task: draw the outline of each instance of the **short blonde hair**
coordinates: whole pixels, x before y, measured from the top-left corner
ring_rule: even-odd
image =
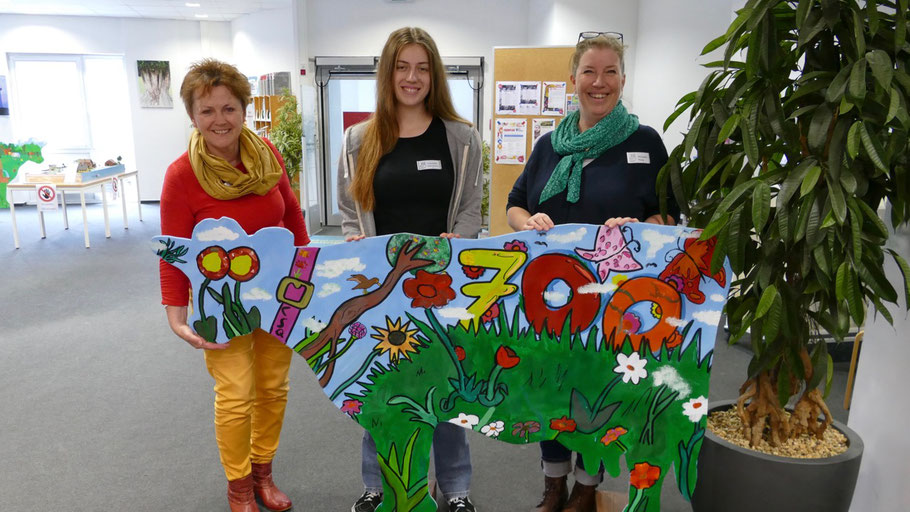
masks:
[[[196,93],[198,92],[202,95],[209,93],[215,86],[225,85],[240,102],[244,111],[251,100],[251,87],[246,77],[234,66],[216,59],[208,58],[192,64],[181,85],[180,94],[188,114],[192,118],[193,114],[192,110]]]
[[[624,52],[626,48],[620,39],[603,34],[593,38],[583,39],[577,43],[576,48],[571,60],[571,75],[575,75],[582,55],[591,49],[596,48],[613,50],[619,56],[621,72],[625,74],[624,61]]]

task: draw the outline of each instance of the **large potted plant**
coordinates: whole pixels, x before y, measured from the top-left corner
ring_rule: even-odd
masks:
[[[301,169],[302,155],[302,138],[303,134],[302,115],[298,112],[296,97],[285,87],[280,96],[281,105],[276,113],[276,123],[268,136],[284,159],[287,174],[295,191],[299,197],[299,174]]]
[[[748,0],[725,34],[708,43],[703,54],[724,48],[723,59],[706,65],[712,69],[698,90],[683,97],[664,127],[688,111],[690,125],[683,142],[674,149],[659,179],[672,191],[690,225],[704,228],[703,237],[718,237],[711,268],[714,273],[728,256],[735,276],[726,310],[731,344],[749,335],[753,354],[736,406],[746,439],[754,446],[764,437],[773,446],[805,433],[821,437],[832,420],[823,397],[830,384],[833,364],[820,333],[841,341],[852,323],[862,326],[868,305],[891,321],[883,302],[896,302],[899,288],[910,295],[910,268],[900,255],[883,247],[889,231],[876,212],[883,200],[892,203],[890,222],[895,227],[910,220],[910,165],[908,148],[910,86],[907,1],[803,0]],[[836,488],[850,487],[847,494],[822,488],[821,494],[837,494],[838,504],[823,506],[805,485],[809,469],[800,466],[791,474],[776,466],[759,466],[763,474],[745,472],[743,483],[713,481],[706,464],[699,464],[699,488],[710,485],[710,492],[696,492],[695,510],[799,510],[802,497],[810,510],[848,510],[860,457],[854,452],[848,471],[835,473]],[[714,494],[729,486],[741,486],[732,492],[753,502],[736,507],[719,503]],[[748,482],[777,476],[802,490],[793,494]],[[885,257],[893,257],[904,273],[903,283],[888,283],[883,270]],[[710,432],[701,457],[712,455]],[[783,508],[768,501],[777,495],[787,500]],[[734,477],[736,472],[727,466],[721,470]],[[792,414],[784,414],[789,401]]]

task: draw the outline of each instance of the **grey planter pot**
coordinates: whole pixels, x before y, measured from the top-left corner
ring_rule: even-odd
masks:
[[[787,511],[820,512],[849,512],[864,447],[858,434],[842,423],[835,421],[831,425],[847,437],[849,446],[845,453],[825,459],[796,459],[770,455],[736,446],[714,435],[710,430],[706,430],[698,461],[698,478],[692,502],[694,512],[783,512]],[[722,410],[735,406],[735,400],[713,403],[710,410]]]

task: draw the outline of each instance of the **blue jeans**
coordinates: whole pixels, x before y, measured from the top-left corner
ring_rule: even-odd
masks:
[[[437,483],[446,501],[459,497],[468,497],[472,472],[469,446],[464,428],[450,423],[439,423],[435,429],[433,439],[433,451]],[[380,470],[374,441],[368,432],[364,431],[362,446],[362,476],[366,491],[381,494],[383,490]]]
[[[541,463],[546,477],[556,478],[566,476],[571,472],[571,468],[572,452],[566,448],[560,443],[554,440],[548,440],[539,442],[541,453]],[[602,465],[596,476],[589,475],[584,467],[583,459],[580,454],[576,454],[576,465],[574,473],[575,479],[580,484],[597,486],[603,479],[603,475],[604,469]]]

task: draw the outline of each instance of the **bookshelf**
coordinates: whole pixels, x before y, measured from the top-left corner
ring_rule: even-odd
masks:
[[[258,96],[253,96],[251,102],[252,112],[248,113],[247,122],[248,126],[259,135],[268,137],[274,125],[278,121],[277,116],[278,109],[282,106],[283,102],[282,97],[275,95],[260,95]]]

